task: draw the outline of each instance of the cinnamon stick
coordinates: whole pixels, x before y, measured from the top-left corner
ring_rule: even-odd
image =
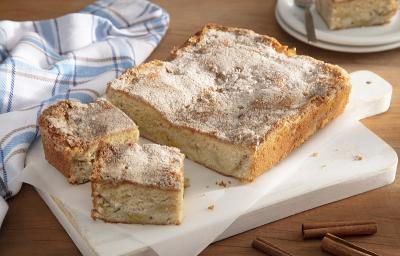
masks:
[[[369,235],[377,233],[377,226],[376,222],[370,221],[341,221],[339,222],[322,222],[304,223],[302,226],[302,233],[304,239],[316,238],[320,238],[325,236],[325,234],[330,233],[340,237],[344,236],[359,235]]]
[[[326,234],[322,241],[321,246],[322,250],[336,256],[379,256],[379,255],[373,252],[367,250],[354,244],[340,238],[329,233],[327,234]]]
[[[286,252],[272,244],[266,240],[262,238],[256,238],[253,242],[252,244],[253,248],[254,248],[267,254],[267,255],[274,256],[293,256],[287,252]]]

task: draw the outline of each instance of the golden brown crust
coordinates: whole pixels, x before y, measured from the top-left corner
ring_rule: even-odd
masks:
[[[171,51],[170,59],[174,59],[177,55],[179,51],[183,51],[186,47],[190,47],[196,45],[202,38],[207,32],[207,31],[212,29],[217,30],[234,33],[238,35],[244,35],[248,34],[253,31],[247,29],[232,27],[228,27],[218,24],[210,23],[205,25],[202,30],[197,32],[194,36],[190,37],[182,46]],[[258,35],[258,39],[264,43],[272,46],[277,52],[286,54],[291,56],[295,54],[295,49],[281,44],[279,41],[272,37],[264,35]]]
[[[57,169],[67,178],[70,183],[76,183],[74,177],[71,177],[71,166],[72,158],[71,154],[67,150],[63,151],[57,150],[57,146],[54,141],[45,129],[44,130],[41,125],[40,130],[41,128],[42,141],[44,150],[45,158],[49,163]]]
[[[319,129],[324,126],[330,121],[342,113],[347,103],[351,87],[349,81],[348,73],[338,66],[328,64],[324,64],[326,71],[334,75],[335,79],[329,86],[329,91],[327,95],[323,96],[317,96],[311,99],[306,105],[302,107],[300,113],[295,118],[291,117],[284,119],[275,124],[274,128],[267,132],[259,144],[245,145],[236,145],[253,152],[251,170],[246,178],[241,178],[242,181],[251,181],[281,160],[294,149],[302,143]],[[113,94],[121,95],[126,98],[141,102],[156,111],[162,120],[172,126],[196,134],[200,134],[205,136],[210,139],[226,144],[233,144],[226,140],[217,137],[213,134],[203,132],[184,125],[177,125],[171,122],[159,111],[144,100],[125,91],[113,89],[110,82],[106,92],[109,97]],[[216,29],[241,34],[254,33],[246,29],[230,28],[214,24],[208,24],[199,32],[189,39],[179,48],[172,51],[171,58],[174,59],[184,48],[192,46],[199,42],[208,29]],[[290,57],[295,55],[295,52],[286,46],[282,45],[274,38],[260,35],[257,38],[266,44],[271,45],[276,51],[284,54]],[[142,71],[153,66],[161,65],[163,61],[156,60],[140,65],[135,68],[127,70],[124,76],[130,78],[134,82]],[[300,56],[311,61],[318,61],[308,56]],[[142,136],[148,137],[142,131]],[[214,170],[211,166],[206,166]]]

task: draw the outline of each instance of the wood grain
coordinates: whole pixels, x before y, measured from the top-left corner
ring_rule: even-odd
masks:
[[[278,25],[274,18],[275,0],[222,0],[218,1],[174,0],[157,0],[156,2],[168,10],[171,16],[171,24],[167,35],[149,59],[165,58],[173,47],[181,45],[187,38],[202,27],[205,23],[212,22],[253,29],[259,33],[273,36],[283,43],[297,48],[298,53],[310,55],[322,60],[340,65],[350,71],[365,69],[375,72],[391,83],[394,88],[391,109],[386,113],[364,120],[363,123],[387,142],[400,154],[400,49],[380,53],[360,54],[349,54],[332,52],[312,47],[302,43],[286,34]],[[213,244],[203,251],[201,255],[264,255],[251,247],[252,240],[256,237],[266,238],[278,246],[295,255],[329,255],[320,251],[320,244],[319,240],[303,241],[301,234],[301,223],[308,221],[319,221],[357,219],[372,219],[378,223],[378,232],[375,236],[348,238],[353,242],[380,254],[390,256],[400,255],[400,178],[394,184],[344,200],[326,205],[252,230]],[[79,251],[33,188],[25,184],[20,193],[9,201],[10,209],[0,231],[0,255],[79,255]],[[33,1],[11,0],[0,0],[0,19],[25,20],[50,18],[78,10],[91,1],[87,0],[39,0]]]

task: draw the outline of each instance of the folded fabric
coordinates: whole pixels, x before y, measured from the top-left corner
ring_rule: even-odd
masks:
[[[163,9],[156,5],[144,0],[133,1],[129,0],[100,0],[86,7],[78,13],[69,14],[55,19],[36,21],[15,22],[11,21],[0,21],[0,173],[0,195],[6,199],[14,195],[19,191],[21,184],[17,178],[24,166],[25,159],[28,148],[38,135],[37,118],[45,107],[61,99],[74,99],[84,102],[90,102],[104,93],[108,81],[118,76],[127,68],[138,64],[144,61],[158,44],[166,32],[169,22],[169,16]],[[3,219],[2,215],[6,210],[6,204],[0,201],[0,224]]]

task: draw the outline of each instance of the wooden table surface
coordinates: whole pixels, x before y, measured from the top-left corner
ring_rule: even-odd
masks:
[[[150,58],[165,58],[173,47],[181,45],[188,37],[197,31],[206,23],[211,22],[252,29],[259,33],[275,37],[283,43],[296,48],[299,54],[306,54],[322,60],[340,65],[350,71],[366,69],[377,73],[391,83],[394,87],[391,109],[386,113],[362,121],[363,123],[387,142],[400,154],[400,49],[380,53],[358,54],[337,53],[308,46],[291,37],[280,28],[274,18],[275,1],[269,0],[213,0],[206,1],[190,0],[156,0],[170,13],[171,19],[170,28],[166,36]],[[400,255],[400,178],[398,173],[396,182],[388,186],[295,215],[235,236],[213,244],[203,251],[201,255],[263,255],[251,247],[251,241],[258,236],[266,238],[280,247],[285,249],[294,255],[328,255],[320,251],[320,241],[303,241],[301,237],[300,224],[306,221],[360,219],[372,219],[378,222],[380,231],[374,236],[348,238],[358,244],[383,255]],[[80,253],[67,234],[33,188],[24,184],[18,195],[8,201],[10,208],[0,231],[0,255],[79,255]],[[0,0],[0,19],[24,20],[52,18],[66,13],[76,11],[88,4],[91,0],[38,0],[34,1],[12,0]]]

